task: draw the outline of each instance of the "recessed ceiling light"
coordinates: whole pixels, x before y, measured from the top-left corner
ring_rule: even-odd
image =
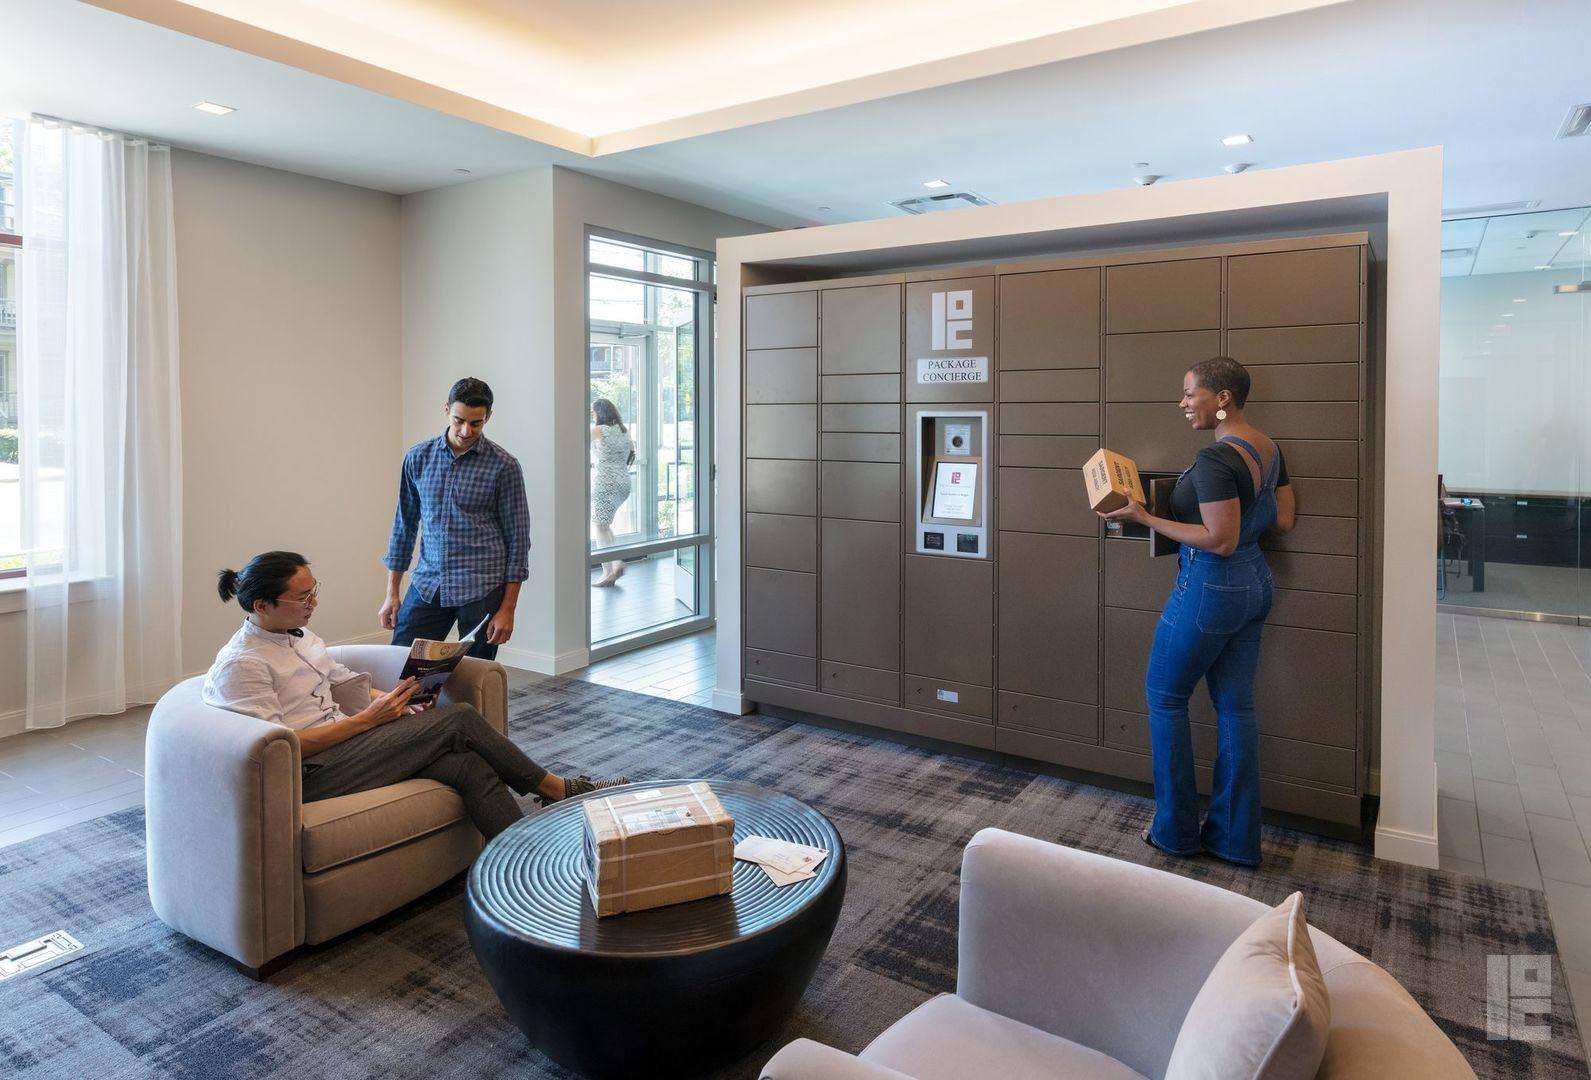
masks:
[[[1508,312],[1510,313],[1503,313],[1498,316],[1501,318],[1509,318],[1514,317],[1514,313]]]
[[[1552,268],[1550,264],[1539,264],[1534,267],[1535,270],[1540,271],[1550,270]]]
[[[1134,163],[1134,168],[1141,169],[1149,169],[1150,163],[1146,161],[1142,161]]]
[[[234,107],[224,105],[208,101],[201,101],[191,106],[197,110],[214,116],[223,116],[236,111]]]
[[[1525,298],[1514,298],[1511,302],[1518,304],[1522,304],[1527,302]]]
[[[459,175],[471,175],[471,169],[461,167],[453,170],[454,174]]]
[[[831,207],[827,206],[820,206],[815,209],[820,212],[827,212],[831,210]]]
[[[1231,147],[1235,147],[1249,144],[1253,142],[1252,136],[1245,134],[1236,134],[1224,137],[1221,141],[1224,146]]]
[[[1223,166],[1223,171],[1229,174],[1238,174],[1244,172],[1250,167],[1251,163],[1241,162],[1235,162]]]
[[[923,183],[923,187],[931,189],[939,189],[948,187],[949,183],[942,179],[933,179]]]
[[[1561,237],[1572,237],[1578,234],[1576,230],[1569,230],[1567,231],[1562,231],[1557,234]]]
[[[1140,186],[1146,187],[1154,184],[1163,177],[1157,174],[1148,174],[1146,175],[1138,175],[1133,177],[1134,182]]]

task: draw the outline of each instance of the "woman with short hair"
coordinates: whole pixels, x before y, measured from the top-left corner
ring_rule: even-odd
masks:
[[[1253,693],[1262,630],[1273,600],[1273,578],[1257,541],[1266,531],[1289,532],[1295,523],[1295,500],[1280,448],[1244,417],[1251,381],[1247,368],[1229,357],[1218,357],[1198,363],[1184,375],[1180,407],[1194,430],[1213,430],[1216,438],[1179,477],[1170,499],[1171,518],[1153,516],[1137,502],[1103,515],[1107,520],[1140,523],[1181,544],[1178,576],[1157,627],[1145,677],[1156,802],[1154,821],[1141,835],[1145,842],[1169,855],[1185,856],[1204,851],[1233,863],[1254,867],[1261,860],[1258,732]],[[1202,826],[1198,814],[1188,709],[1189,699],[1201,678],[1205,680],[1218,717],[1218,744],[1211,798]]]

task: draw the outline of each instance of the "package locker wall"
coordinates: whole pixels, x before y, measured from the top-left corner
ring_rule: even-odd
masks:
[[[1285,452],[1301,514],[1293,533],[1264,541],[1277,584],[1257,678],[1263,795],[1267,807],[1350,826],[1359,824],[1369,709],[1371,463],[1365,323],[1366,237],[1351,234],[1048,262],[745,290],[745,692],[750,699],[1138,780],[1150,777],[1142,680],[1156,620],[1177,571],[1175,558],[1150,559],[1144,542],[1106,534],[1083,499],[1080,465],[1101,444],[1134,457],[1145,471],[1181,472],[1210,436],[1189,430],[1176,404],[1183,374],[1195,361],[1226,352],[1247,365],[1254,377],[1250,416]],[[963,560],[914,554],[908,433],[920,411],[959,402],[991,409],[991,559]],[[974,311],[994,314],[977,327],[974,352],[991,358],[988,383],[956,387],[919,387],[912,376],[930,294],[945,289],[974,290]],[[1191,704],[1198,781],[1207,790],[1216,743],[1214,716],[1202,686]]]

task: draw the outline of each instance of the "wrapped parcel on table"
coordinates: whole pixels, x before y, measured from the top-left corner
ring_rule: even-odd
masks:
[[[598,917],[647,909],[731,892],[734,860],[734,820],[704,781],[690,784],[621,792],[607,797],[585,800],[585,848],[588,890]]]

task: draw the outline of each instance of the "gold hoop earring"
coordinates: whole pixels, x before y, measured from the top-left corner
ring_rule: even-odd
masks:
[[[1218,421],[1224,421],[1227,417],[1227,413],[1225,409],[1218,409],[1215,415]]]

